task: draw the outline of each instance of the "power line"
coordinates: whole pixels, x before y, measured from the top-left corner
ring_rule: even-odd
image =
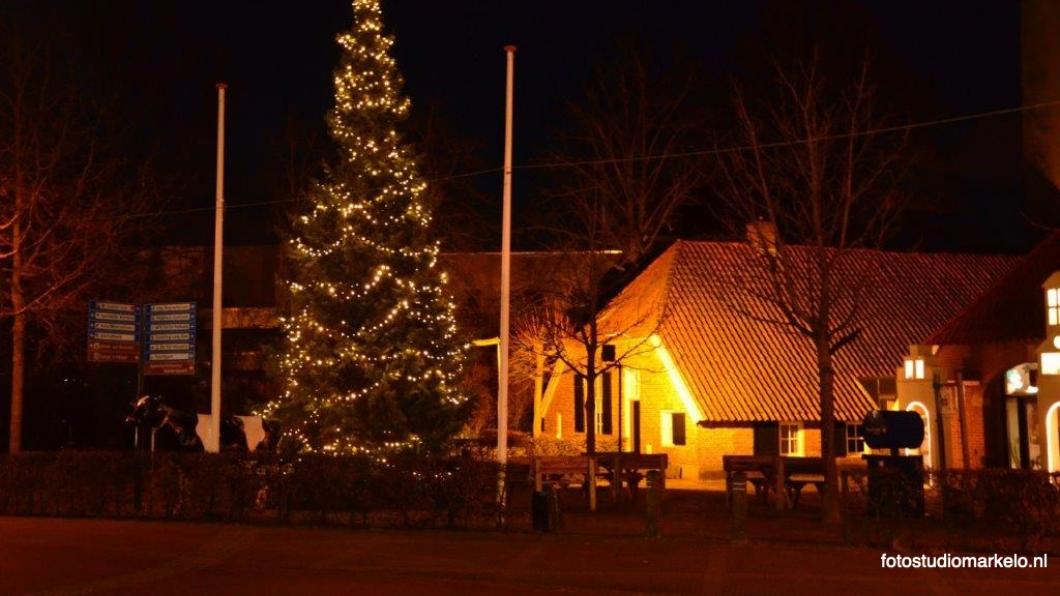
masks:
[[[1060,106],[1060,99],[1045,102],[916,122],[847,133],[750,145],[744,145],[627,157],[586,160],[568,160],[514,165],[512,170],[537,170],[607,164],[682,158],[744,152],[759,149],[781,148],[810,143],[889,134],[970,121]],[[502,167],[493,167],[423,180],[429,184],[504,172]],[[215,207],[201,207],[130,215],[129,217],[155,217],[213,211]],[[282,199],[224,205],[226,210],[259,207],[297,202],[297,198]]]

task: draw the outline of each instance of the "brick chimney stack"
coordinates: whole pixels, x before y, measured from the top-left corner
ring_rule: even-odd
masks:
[[[772,254],[776,254],[777,248],[777,232],[776,228],[772,222],[761,219],[757,219],[746,224],[746,239],[749,244],[759,250]]]

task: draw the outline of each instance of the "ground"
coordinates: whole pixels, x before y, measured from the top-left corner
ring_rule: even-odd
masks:
[[[743,546],[724,540],[686,533],[652,540],[633,534],[590,535],[571,530],[558,536],[523,533],[361,530],[46,518],[0,518],[0,593],[7,594],[350,594],[427,593],[431,594],[616,593],[790,594],[1054,594],[1060,592],[1060,559],[1048,570],[1002,570],[980,571],[880,569],[880,550],[756,539]]]

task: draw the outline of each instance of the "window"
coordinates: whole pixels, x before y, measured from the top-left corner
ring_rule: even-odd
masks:
[[[678,446],[683,446],[687,444],[686,420],[686,416],[684,412],[662,411],[661,416],[660,436],[662,445],[667,447]]]
[[[580,375],[575,375],[573,392],[574,394],[574,432],[579,433],[585,432],[585,412],[584,377]]]
[[[1041,366],[1040,371],[1042,375],[1060,375],[1060,352],[1043,352],[1041,355]]]
[[[799,456],[803,455],[802,433],[802,423],[798,422],[785,422],[780,424],[779,431],[779,445],[780,455],[785,456]]]
[[[1060,325],[1060,289],[1054,288],[1047,289],[1047,310],[1048,326],[1056,326]]]
[[[600,382],[599,389],[596,393],[597,397],[596,410],[598,422],[597,429],[598,434],[605,435],[609,435],[613,434],[612,414],[612,397],[613,392],[611,371],[606,371],[599,376]]]
[[[925,379],[925,363],[923,358],[919,358],[913,359],[912,358],[904,360],[904,376],[906,380],[915,379]]]
[[[613,435],[612,412],[612,376],[609,370],[598,376],[595,385],[595,403],[593,421],[595,433],[599,435]],[[575,432],[586,433],[585,425],[587,386],[586,378],[579,374],[575,376],[574,386]]]
[[[563,425],[563,420],[561,412],[556,412],[556,428],[555,437],[560,440],[564,437],[562,435]]]
[[[863,425],[860,423],[848,423],[845,425],[846,433],[846,453],[851,454],[860,453],[864,451],[864,440]]]

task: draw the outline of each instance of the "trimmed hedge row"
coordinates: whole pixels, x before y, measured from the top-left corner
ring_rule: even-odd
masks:
[[[940,523],[948,538],[962,546],[985,542],[994,544],[1013,543],[1023,550],[1038,550],[1046,538],[1060,536],[1060,475],[1036,471],[1000,469],[926,471],[922,502],[926,518]],[[904,474],[891,470],[875,470],[867,473],[848,474],[847,510],[855,521],[867,522],[866,530],[887,542],[917,523],[911,505],[917,501],[918,487]],[[873,491],[868,488],[873,482],[877,486]]]
[[[0,515],[73,516],[221,521],[247,521],[419,527],[492,527],[500,515],[496,495],[498,465],[484,452],[464,451],[461,455],[447,457],[399,456],[383,464],[363,457],[299,456],[287,460],[268,455],[101,452],[60,451],[31,453],[0,457]]]

